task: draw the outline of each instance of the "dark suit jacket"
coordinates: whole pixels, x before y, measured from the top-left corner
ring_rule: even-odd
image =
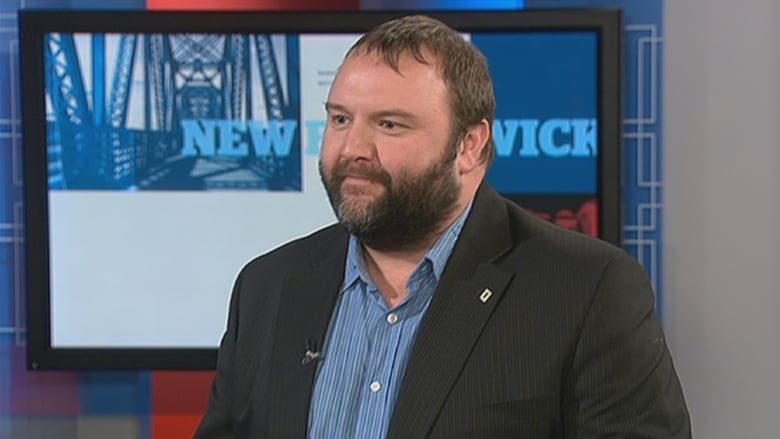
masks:
[[[689,418],[678,379],[654,307],[654,294],[640,265],[620,249],[541,221],[500,196],[483,184],[435,293],[414,345],[388,431],[388,438],[690,438]],[[316,364],[301,365],[307,342],[321,345],[343,277],[348,235],[341,227],[334,225],[253,260],[240,273],[232,295],[228,326],[220,347],[218,365],[209,405],[195,438],[304,438],[307,433],[307,420]],[[494,293],[485,302],[479,298],[486,288]]]

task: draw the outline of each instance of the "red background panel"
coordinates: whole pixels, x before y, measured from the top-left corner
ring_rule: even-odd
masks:
[[[168,371],[157,371],[151,373],[151,412],[156,415],[167,415],[196,414],[200,416],[206,410],[211,385],[214,375],[213,371],[196,372]]]
[[[191,438],[202,417],[207,405],[211,385],[214,375],[214,371],[197,372],[185,371],[156,371],[151,373],[151,437],[155,439],[187,439]]]
[[[154,414],[151,419],[151,437],[155,439],[191,439],[201,419],[201,414],[160,415]]]
[[[152,10],[316,10],[356,10],[360,8],[360,0],[330,0],[326,2],[321,0],[210,0],[147,0],[147,9]]]

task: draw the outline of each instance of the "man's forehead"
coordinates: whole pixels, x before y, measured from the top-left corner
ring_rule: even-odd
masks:
[[[408,63],[413,63],[440,67],[436,56],[427,48],[423,46],[418,50],[406,49],[395,51],[383,51],[378,48],[374,48],[358,47],[349,52],[342,63],[342,66],[350,60],[359,61],[368,61],[386,65],[399,72],[402,65]]]

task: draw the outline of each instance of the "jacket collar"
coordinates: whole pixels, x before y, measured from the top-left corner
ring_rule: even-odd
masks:
[[[473,208],[434,295],[431,305],[422,323],[409,360],[389,428],[388,438],[426,437],[480,334],[513,276],[497,268],[493,263],[513,247],[505,201],[491,187],[483,183],[475,196]]]

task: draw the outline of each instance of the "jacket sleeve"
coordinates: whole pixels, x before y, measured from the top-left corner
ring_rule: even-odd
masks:
[[[658,438],[671,439],[691,437],[690,420],[679,381],[654,307],[655,301],[653,291],[641,266],[627,254],[620,253],[607,264],[599,282],[585,318],[570,370],[566,377],[566,392],[563,403],[565,438]]]

